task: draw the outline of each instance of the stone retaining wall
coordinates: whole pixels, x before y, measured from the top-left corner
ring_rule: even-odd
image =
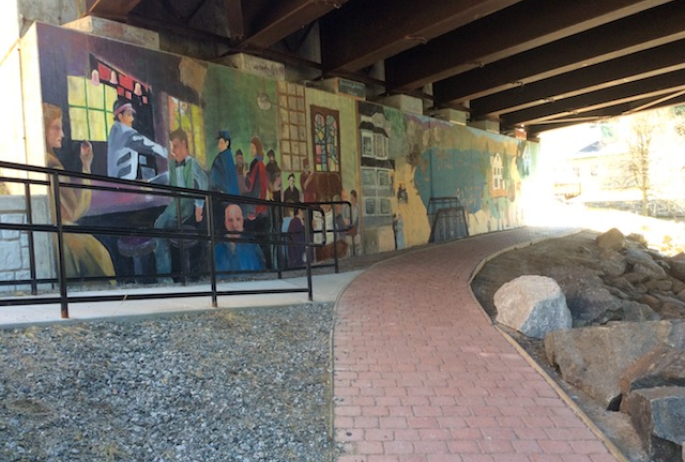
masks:
[[[14,230],[0,229],[0,281],[13,281],[30,278],[29,233]],[[49,277],[54,276],[54,261],[50,236],[45,233],[36,233],[34,237],[35,247],[36,273],[38,277]],[[0,196],[0,223],[27,224],[26,202],[23,196]],[[33,222],[37,224],[44,224],[49,223],[49,216],[46,196],[33,198]],[[11,284],[12,285],[0,285],[0,292],[29,291],[31,286]]]

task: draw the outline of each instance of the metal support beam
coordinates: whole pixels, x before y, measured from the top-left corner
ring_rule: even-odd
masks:
[[[432,82],[443,79],[552,42],[667,2],[663,0],[579,0],[571,2],[567,0],[527,0],[435,39],[424,46],[413,49],[387,60],[386,67],[389,86],[396,88],[417,88]],[[449,49],[449,53],[438,52]]]
[[[685,90],[685,69],[675,72],[608,88],[601,90],[537,106],[508,114],[504,118],[509,125],[528,124],[568,115],[580,115],[584,113],[646,98],[668,95]]]
[[[685,68],[685,62],[682,58],[685,47],[685,39],[672,43],[578,70],[503,92],[497,93],[471,102],[471,107],[481,114],[490,113],[505,114],[553,101],[595,91],[635,80],[643,79]],[[436,94],[436,100],[445,102],[444,94]]]
[[[111,19],[124,20],[127,16],[142,0],[88,0],[86,7],[86,15],[89,15]]]
[[[279,2],[268,1],[264,2],[253,0],[245,3],[243,7],[245,26],[245,39],[236,46],[240,48],[267,48],[284,38],[314,22],[334,9],[339,8],[349,0],[283,0]]]
[[[245,36],[245,25],[242,4],[242,0],[224,0],[224,8],[226,12],[226,16],[230,38],[238,40],[243,40]]]
[[[527,84],[577,69],[597,64],[685,38],[685,8],[682,2],[672,2],[604,25],[490,64],[434,83],[434,90],[446,99],[437,104],[448,102],[452,104],[472,100],[510,89],[522,84]],[[497,111],[497,107],[484,109],[485,113]]]
[[[329,72],[346,71],[356,71],[383,60],[395,54],[424,43],[447,32],[517,3],[522,0],[436,0],[426,3],[409,0],[356,0],[323,20],[321,28],[322,58],[325,70]]]

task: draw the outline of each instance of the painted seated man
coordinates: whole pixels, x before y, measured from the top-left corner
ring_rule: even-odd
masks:
[[[136,112],[130,100],[120,97],[114,104],[113,110],[114,116],[114,123],[110,130],[107,147],[107,175],[116,178],[134,180],[138,178],[139,160],[139,154],[148,154],[161,157],[166,159],[168,154],[166,149],[138,132],[133,126]],[[146,179],[153,180],[151,177]]]
[[[265,262],[263,254],[258,244],[251,242],[220,242],[215,245],[215,258],[216,270],[220,272],[229,271],[257,271],[265,269]],[[225,219],[224,223],[227,231],[227,237],[240,238],[250,237],[244,233],[244,219],[243,212],[240,206],[236,204],[229,204],[225,209]]]
[[[207,190],[208,186],[208,178],[197,161],[189,153],[187,134],[180,128],[173,131],[170,135],[172,157],[175,162],[170,167],[170,184],[177,187]],[[154,229],[179,231],[177,210],[180,208],[181,222],[194,222],[198,223],[202,221],[203,217],[204,199],[182,198],[180,202],[180,207],[176,205],[177,200],[172,201],[157,219],[154,224]],[[169,239],[158,237],[155,255],[157,274],[167,274],[171,272],[171,263]]]

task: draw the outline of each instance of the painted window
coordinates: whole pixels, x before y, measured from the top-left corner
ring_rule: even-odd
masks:
[[[75,140],[107,141],[109,130],[113,122],[113,105],[117,98],[117,92],[113,87],[91,82],[93,80],[75,76],[68,76],[68,94],[69,116],[71,127],[71,138]]]
[[[314,147],[314,163],[316,171],[325,172],[340,172],[339,143],[339,112],[333,110],[312,106],[311,110],[313,143]]]
[[[205,152],[204,121],[202,111],[199,106],[183,101],[171,96],[168,97],[169,120],[169,133],[175,129],[182,128],[188,136],[188,146],[190,154],[203,166],[207,165]]]
[[[362,167],[362,188],[364,196],[364,209],[365,215],[378,216],[388,216],[392,215],[392,203],[391,198],[393,197],[392,176],[392,170],[386,168],[366,167]]]
[[[304,87],[280,80],[277,87],[278,95],[278,102],[282,167],[284,171],[302,171],[303,160],[307,158],[307,135]]]

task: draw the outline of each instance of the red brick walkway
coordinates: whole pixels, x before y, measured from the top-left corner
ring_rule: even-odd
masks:
[[[552,230],[526,228],[475,237],[408,253],[375,266],[358,277],[344,292],[337,307],[338,319],[334,334],[335,372],[334,392],[336,441],[348,451],[337,460],[343,462],[616,462],[603,443],[558,395],[554,389],[491,324],[468,290],[470,274],[482,259],[509,246],[560,234]]]

